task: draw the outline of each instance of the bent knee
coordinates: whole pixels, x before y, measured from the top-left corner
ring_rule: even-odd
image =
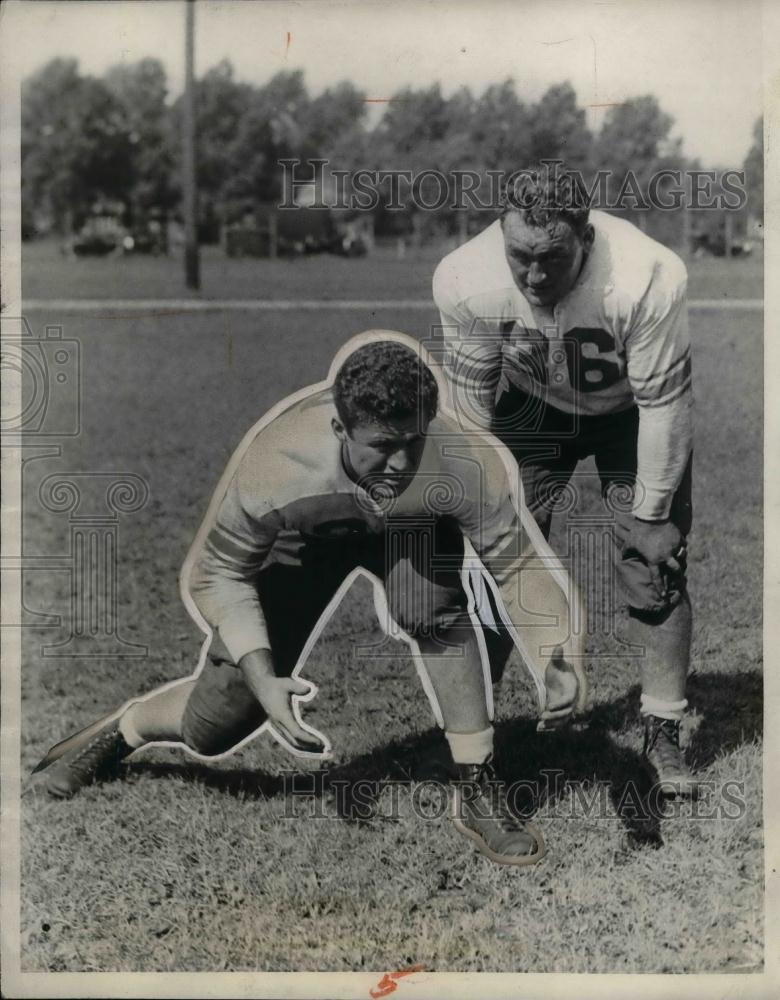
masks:
[[[233,748],[238,741],[224,734],[199,724],[199,720],[189,718],[185,715],[182,727],[182,741],[187,748],[202,756],[209,757],[214,757],[224,754]]]
[[[216,665],[207,664],[201,677],[194,687],[184,710],[181,727],[182,739],[188,748],[204,756],[218,756],[232,749],[261,727],[267,718],[265,712],[246,686],[238,669],[226,664]]]

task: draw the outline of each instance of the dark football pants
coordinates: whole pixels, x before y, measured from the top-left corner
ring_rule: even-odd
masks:
[[[301,565],[275,564],[259,573],[256,585],[267,626],[276,675],[290,677],[309,637],[338,589],[352,571],[361,566],[384,582],[390,614],[398,625],[414,637],[446,635],[447,629],[464,614],[467,604],[460,577],[463,554],[463,539],[457,524],[443,517],[427,525],[395,519],[385,534],[345,540],[306,539],[301,555]],[[266,715],[245,682],[241,670],[232,661],[217,634],[188,701],[183,718],[183,740],[189,747],[206,756],[224,753],[249,736],[266,721]]]
[[[520,468],[525,503],[545,536],[549,537],[552,515],[556,508],[573,509],[577,503],[577,480],[575,469],[580,461],[592,456],[595,462],[606,512],[610,513],[614,539],[613,558],[628,607],[641,613],[662,614],[678,602],[686,587],[686,569],[683,557],[681,573],[666,576],[667,591],[661,593],[653,583],[648,566],[640,554],[626,546],[632,522],[631,511],[636,484],[639,413],[636,405],[618,413],[596,416],[574,416],[550,407],[540,406],[517,390],[503,392],[497,404],[494,432],[512,452]],[[670,517],[685,539],[690,530],[692,521],[691,483],[691,459],[673,499]],[[511,650],[511,640],[485,629],[494,680],[499,679]]]

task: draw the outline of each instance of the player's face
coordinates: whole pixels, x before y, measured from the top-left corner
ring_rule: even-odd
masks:
[[[580,273],[586,255],[592,245],[594,232],[592,226],[587,226],[582,236],[578,235],[568,222],[560,221],[547,229],[526,224],[518,212],[509,212],[502,221],[506,255],[515,283],[531,304],[539,306],[553,306],[568,294],[573,287]]]
[[[357,424],[348,431],[336,418],[333,422],[333,430],[342,443],[344,464],[349,477],[368,489],[375,488],[384,493],[397,494],[404,490],[419,467],[425,443],[426,424],[422,426],[419,416],[415,415],[408,418],[390,420],[386,422]]]

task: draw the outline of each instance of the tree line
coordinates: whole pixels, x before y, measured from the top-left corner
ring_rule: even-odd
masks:
[[[377,169],[510,171],[542,159],[561,159],[587,176],[608,168],[617,182],[630,169],[641,179],[662,168],[691,169],[702,165],[683,156],[680,139],[672,136],[674,121],[651,95],[635,97],[609,109],[597,134],[592,131],[571,83],[554,84],[535,103],[524,100],[511,79],[490,86],[479,96],[464,87],[445,97],[439,85],[404,89],[391,97],[377,123],[369,122],[367,96],[350,82],[341,82],[312,98],[301,70],[279,72],[261,87],[237,80],[231,62],[224,60],[203,74],[195,86],[200,231],[205,239],[261,206],[277,203],[282,195],[280,160],[323,158],[340,170]],[[155,58],[113,67],[101,77],[80,74],[76,59],[54,59],[23,83],[21,125],[23,234],[50,230],[64,234],[78,229],[97,201],[120,203],[127,222],[139,222],[151,217],[177,217],[181,200],[180,178],[182,99],[170,100],[164,66]],[[761,217],[763,197],[762,122],[755,123],[754,144],[744,164],[752,214]],[[411,204],[401,213],[384,211],[381,203],[375,212],[379,228],[412,228],[421,220]],[[453,227],[453,212],[444,208],[425,224]]]

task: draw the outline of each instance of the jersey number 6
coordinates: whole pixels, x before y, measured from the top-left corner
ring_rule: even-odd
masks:
[[[598,328],[573,328],[563,335],[566,352],[566,361],[570,382],[575,391],[585,393],[602,390],[616,383],[621,377],[621,368],[615,361],[609,360],[604,355],[615,355],[615,339],[605,330]]]
[[[564,381],[556,369],[565,363],[568,373],[570,386],[579,393],[587,393],[607,388],[621,379],[622,375],[620,366],[605,355],[616,356],[614,338],[606,331],[600,328],[574,328],[566,332],[562,338],[548,339],[540,330],[526,328],[512,351],[513,361],[531,381],[545,386],[551,378],[555,381]],[[506,342],[515,323],[511,321],[502,324],[501,330]]]

